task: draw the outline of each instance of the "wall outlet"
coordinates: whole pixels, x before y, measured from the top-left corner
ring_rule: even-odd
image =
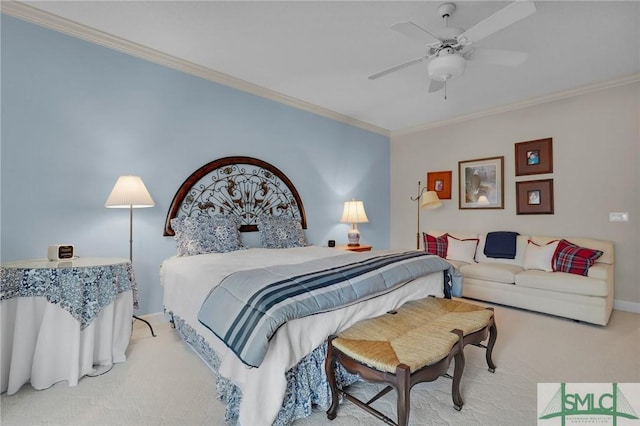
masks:
[[[612,222],[628,222],[629,220],[629,213],[627,212],[610,212],[609,215],[609,221]]]

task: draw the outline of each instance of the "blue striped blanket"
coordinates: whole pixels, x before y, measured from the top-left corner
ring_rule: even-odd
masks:
[[[276,266],[240,271],[229,275],[209,293],[198,314],[198,320],[219,338],[248,366],[260,366],[267,352],[270,340],[279,327],[290,320],[336,309],[380,295],[416,278],[440,271],[445,272],[445,295],[450,297],[452,284],[455,294],[461,292],[461,275],[441,258],[418,251],[387,251],[377,252],[353,253],[314,260],[297,264]]]

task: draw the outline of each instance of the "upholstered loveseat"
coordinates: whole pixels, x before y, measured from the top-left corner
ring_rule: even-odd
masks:
[[[606,325],[612,312],[614,292],[614,246],[613,242],[587,238],[579,238],[518,235],[514,237],[514,258],[489,257],[484,253],[488,234],[483,234],[437,231],[430,231],[424,234],[425,249],[443,257],[460,270],[463,276],[463,297],[501,304],[559,316],[600,325]],[[586,257],[586,261],[581,257],[565,258],[566,248],[574,254]],[[496,232],[488,238],[494,243]]]

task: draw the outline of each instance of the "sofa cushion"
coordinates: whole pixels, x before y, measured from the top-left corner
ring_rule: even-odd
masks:
[[[527,270],[517,275],[514,283],[518,286],[558,292],[584,295],[589,296],[606,297],[608,294],[608,289],[607,282],[604,280],[586,277],[574,274],[561,272],[548,272],[537,270]]]
[[[541,270],[549,272],[553,272],[553,265],[554,255],[560,241],[556,240],[545,245],[541,246],[531,241],[528,242],[525,255],[524,270],[534,269]]]
[[[468,239],[460,240],[449,235],[447,235],[447,259],[460,261],[468,263],[475,263],[475,256],[478,243],[478,239]]]
[[[439,236],[434,236],[423,232],[423,239],[424,243],[425,251],[429,253],[434,254],[442,258],[446,258],[447,252],[447,234]]]
[[[461,261],[446,259],[446,261],[452,265],[454,267],[459,270],[461,270],[462,267],[466,265],[469,265],[469,263]]]
[[[460,266],[460,270],[465,278],[469,278],[487,281],[491,281],[509,284],[515,283],[516,275],[522,272],[523,268],[517,265],[489,262],[483,262],[481,263],[467,264]]]
[[[602,251],[590,249],[573,244],[563,239],[559,243],[554,256],[554,271],[565,272],[580,275],[587,276],[588,270],[602,254]]]

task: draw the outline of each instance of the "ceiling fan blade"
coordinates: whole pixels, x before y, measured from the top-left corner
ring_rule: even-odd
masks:
[[[444,88],[445,86],[445,82],[432,79],[431,78],[429,85],[428,92],[431,93],[438,91]]]
[[[491,49],[484,49],[476,48],[469,56],[468,60],[480,61],[498,65],[515,67],[523,63],[529,55],[525,52],[509,51],[505,50]]]
[[[416,58],[401,64],[392,67],[377,73],[370,75],[367,79],[373,80],[391,73],[408,67],[415,64],[422,62],[426,59],[426,55],[422,57]]]
[[[534,13],[536,10],[535,4],[531,1],[517,0],[477,24],[466,31],[458,37],[459,40],[463,38],[472,42],[476,42],[514,23]]]
[[[425,29],[419,26],[414,23],[409,21],[410,22],[395,23],[391,28],[396,31],[410,38],[426,44],[433,43],[439,43],[441,40],[437,37]]]

